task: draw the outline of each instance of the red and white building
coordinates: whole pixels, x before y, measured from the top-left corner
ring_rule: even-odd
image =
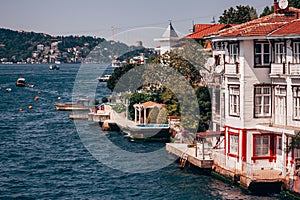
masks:
[[[298,149],[287,151],[288,146],[300,129],[300,10],[280,4],[274,1],[275,9],[273,14],[245,23],[224,29],[218,32],[211,39],[213,50],[213,56],[216,60],[217,75],[221,77],[220,86],[213,93],[213,110],[218,111],[213,120],[214,128],[225,131],[224,149],[215,153],[215,161],[218,172],[229,175],[248,187],[257,182],[275,183],[280,187],[282,182],[288,188],[300,193],[298,182],[298,169],[300,165],[297,161],[300,156]],[[224,59],[223,64],[217,61],[220,51]]]

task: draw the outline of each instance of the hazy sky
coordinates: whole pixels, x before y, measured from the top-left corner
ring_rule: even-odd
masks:
[[[146,0],[65,0],[0,0],[0,27],[16,30],[22,30],[47,33],[53,35],[85,35],[105,37],[111,37],[113,33],[112,28],[114,26],[114,34],[135,28],[144,27],[160,27],[164,28],[168,25],[168,21],[171,20],[175,29],[183,34],[187,34],[192,27],[192,22],[199,23],[211,23],[213,16],[217,20],[224,10],[232,6],[243,5],[250,5],[257,9],[259,15],[265,6],[271,6],[274,0]]]

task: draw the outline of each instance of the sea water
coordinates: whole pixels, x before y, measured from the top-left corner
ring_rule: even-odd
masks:
[[[0,65],[0,98],[0,183],[0,199],[7,199],[15,198],[20,199],[283,199],[283,195],[255,196],[249,194],[237,186],[226,183],[198,170],[186,169],[181,171],[176,162],[157,170],[143,173],[130,173],[116,169],[103,163],[94,157],[83,143],[74,122],[69,117],[69,112],[55,111],[54,103],[71,101],[73,88],[78,76],[80,65],[62,64],[59,70],[50,71],[48,65]],[[127,151],[138,152],[149,152],[164,147],[165,143],[133,142],[118,132],[102,132],[97,123],[90,123],[88,129],[101,136],[106,138],[115,145]],[[104,83],[98,84],[95,98],[109,97],[110,91],[106,88]],[[28,83],[34,84],[34,87],[28,87],[20,88],[15,86],[15,82],[20,77],[24,77]],[[101,77],[102,72],[95,71],[94,73]],[[12,88],[11,92],[7,92],[5,88]],[[145,164],[141,159],[141,166]]]

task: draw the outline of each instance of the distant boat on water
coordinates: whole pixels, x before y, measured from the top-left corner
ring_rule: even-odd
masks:
[[[55,65],[50,65],[49,68],[49,70],[59,70],[59,65],[53,64]]]
[[[89,98],[80,98],[74,103],[71,102],[67,103],[55,103],[54,105],[56,109],[56,110],[65,111],[82,111],[86,110],[88,111],[94,108],[94,106],[92,106],[88,105],[89,101]]]
[[[25,78],[20,77],[20,78],[17,79],[16,86],[19,87],[25,87],[26,83],[26,82]]]
[[[99,77],[97,78],[99,82],[107,82],[111,76],[112,75],[107,75],[109,74],[105,75],[101,77]]]

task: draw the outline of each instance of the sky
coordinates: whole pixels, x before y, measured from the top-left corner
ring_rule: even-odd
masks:
[[[121,33],[136,29],[152,27],[159,28],[166,28],[170,19],[174,27],[177,32],[182,35],[188,34],[191,30],[194,23],[210,23],[215,16],[216,22],[226,9],[240,5],[249,5],[254,7],[260,14],[265,6],[273,6],[273,0],[146,0],[50,0],[0,0],[0,27],[9,29],[30,31],[46,33],[52,35],[84,35],[111,38]]]

